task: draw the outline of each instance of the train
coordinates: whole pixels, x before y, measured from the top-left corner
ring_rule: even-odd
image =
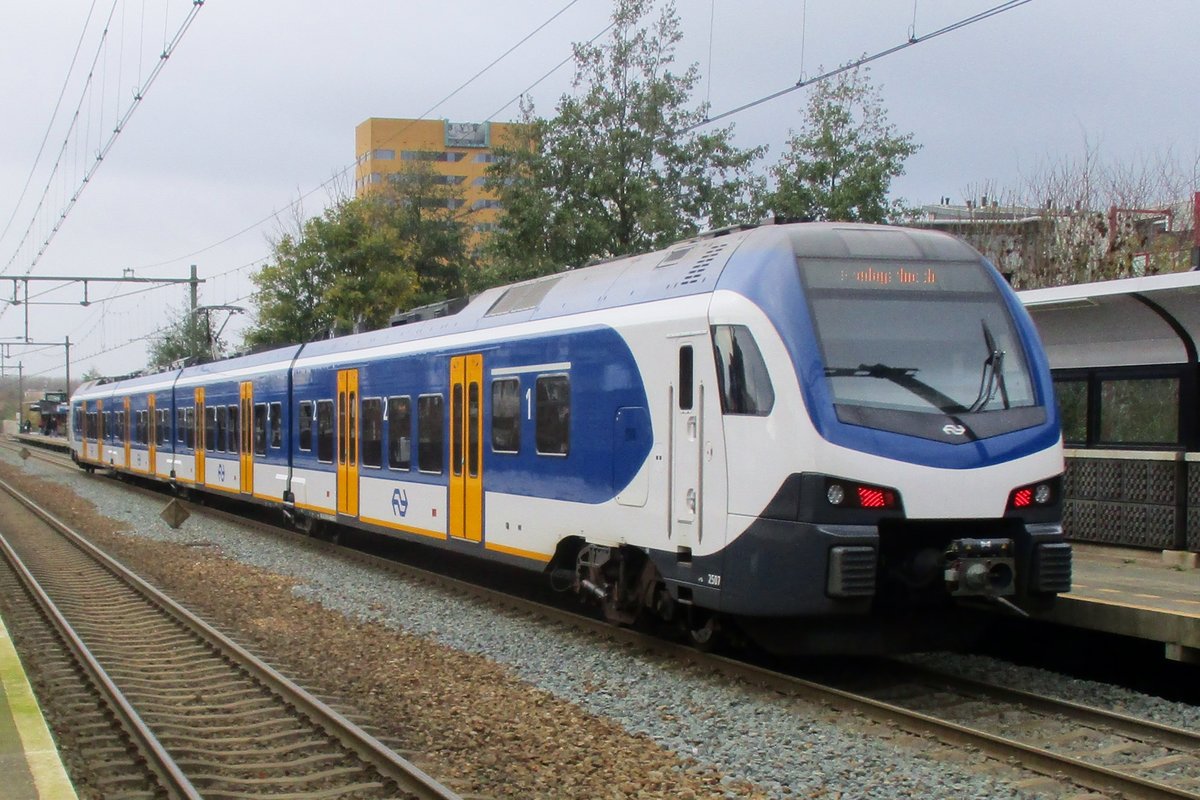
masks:
[[[993,265],[959,239],[937,232],[867,224],[797,223],[737,227],[684,240],[671,246],[484,291],[452,315],[137,377],[82,385],[71,398],[70,443],[77,464],[168,483],[181,493],[207,492],[279,508],[297,527],[348,526],[532,570],[618,624],[668,626],[704,648],[730,634],[782,653],[875,652],[935,646],[946,634],[970,628],[980,606],[1022,614],[1044,609],[1071,586],[1071,548],[1062,536],[1062,436],[1047,361],[1027,313]]]

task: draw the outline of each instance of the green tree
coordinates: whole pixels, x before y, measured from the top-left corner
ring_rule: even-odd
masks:
[[[466,239],[465,224],[456,211],[461,205],[453,186],[443,183],[426,163],[399,174],[393,184],[360,198],[340,200],[319,216],[303,222],[295,233],[286,233],[273,243],[273,260],[255,275],[257,321],[245,339],[253,347],[309,341],[354,330],[384,327],[396,309],[405,309],[461,294]]]
[[[816,84],[808,105],[802,129],[793,133],[780,160],[771,170],[776,187],[765,199],[770,211],[782,216],[816,220],[884,222],[902,215],[904,208],[899,202],[889,202],[888,195],[892,179],[904,173],[904,161],[919,149],[911,134],[900,134],[888,120],[879,90],[871,82],[868,67],[859,67]]]
[[[163,369],[178,361],[185,359],[201,362],[212,360],[214,354],[224,348],[224,342],[211,340],[205,317],[190,313],[190,309],[176,309],[170,313],[171,320],[158,336],[149,343],[148,366],[152,369]]]
[[[483,274],[493,280],[526,277],[569,264],[653,249],[707,227],[719,227],[744,218],[749,206],[747,171],[762,149],[740,150],[731,143],[732,127],[702,132],[684,132],[704,119],[706,106],[687,107],[700,76],[694,64],[681,73],[673,71],[675,49],[682,35],[674,5],[668,1],[656,21],[645,20],[653,8],[652,0],[616,0],[611,37],[601,45],[575,44],[574,93],[560,97],[553,119],[535,118],[531,102],[523,102],[523,140],[497,151],[504,157],[489,170],[489,184],[506,211],[490,243],[491,271]]]

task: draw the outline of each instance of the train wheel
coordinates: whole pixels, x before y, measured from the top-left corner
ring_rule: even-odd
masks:
[[[687,629],[688,639],[692,646],[703,652],[710,652],[718,648],[723,640],[719,622],[715,616],[710,613],[695,611],[692,616]]]

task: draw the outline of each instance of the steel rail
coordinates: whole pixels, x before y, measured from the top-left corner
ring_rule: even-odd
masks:
[[[194,800],[202,800],[202,796],[197,790],[81,639],[3,535],[0,533],[0,551],[32,598],[55,629],[76,660],[87,673],[106,701],[133,737],[144,755],[150,768],[173,796]],[[0,485],[11,494],[9,486],[0,481]]]
[[[1060,780],[1065,778],[1094,791],[1120,791],[1125,797],[1152,800],[1200,800],[1199,794],[1075,758],[830,686],[723,656],[700,652],[693,648],[599,620],[410,565],[315,540],[296,531],[258,521],[247,520],[229,512],[189,503],[189,510],[301,541],[307,545],[336,552],[344,557],[463,593],[487,603],[590,631],[598,635],[744,679],[753,684],[891,723],[916,734],[927,734],[956,745],[975,747],[994,758],[1015,762],[1023,768]],[[1079,706],[1107,719],[1110,712],[1085,706]]]
[[[0,488],[94,559],[115,576],[136,589],[167,614],[182,622],[197,635],[228,656],[293,705],[402,789],[424,800],[462,800],[458,795],[380,742],[373,736],[193,614],[90,543],[87,539],[5,481],[0,480]],[[70,636],[83,648],[82,642],[72,632]],[[191,793],[183,796],[201,798],[192,788]],[[140,727],[152,738],[148,728],[142,722]],[[105,675],[106,684],[119,692]],[[130,706],[129,713],[140,722]],[[91,658],[97,669],[103,669]],[[170,758],[163,750],[163,757]]]

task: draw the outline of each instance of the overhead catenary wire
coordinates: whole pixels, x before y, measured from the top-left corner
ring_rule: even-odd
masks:
[[[703,120],[679,130],[676,134],[684,134],[763,104],[810,85],[878,60],[910,47],[914,46],[1029,3],[1032,0],[1010,0],[987,10],[922,36],[911,35],[907,41],[881,51],[857,59],[808,79],[804,78],[802,73],[800,79],[792,85],[714,116],[708,116]]]
[[[580,1],[570,0],[568,3],[455,89],[424,111],[417,119],[425,118],[496,66],[504,59]],[[198,256],[230,242],[278,218],[284,209],[277,210],[216,242],[186,254],[162,261],[140,265],[137,269],[144,269],[164,266]],[[294,209],[307,198],[345,178],[357,164],[357,158],[333,174],[330,178],[301,194],[287,205],[286,209]],[[535,86],[571,59],[573,55],[565,59],[531,86]],[[488,121],[517,99],[519,95],[484,120]],[[406,127],[395,133],[382,143],[393,140],[405,131]],[[613,26],[610,22],[592,41]]]
[[[29,275],[37,264],[66,219],[132,116],[143,100],[203,6],[205,0],[192,0],[192,5],[173,37],[166,39],[159,60],[136,89],[131,102],[116,122],[110,135],[101,145],[69,199],[58,215],[25,271]],[[91,102],[91,88],[96,66],[106,46],[109,29],[117,4],[115,0],[103,30],[99,46],[69,129],[33,215],[12,256],[6,264],[6,270],[17,260],[26,242],[37,224],[64,156],[72,140],[71,135],[75,130],[84,101]],[[5,313],[0,308],[0,318]]]

